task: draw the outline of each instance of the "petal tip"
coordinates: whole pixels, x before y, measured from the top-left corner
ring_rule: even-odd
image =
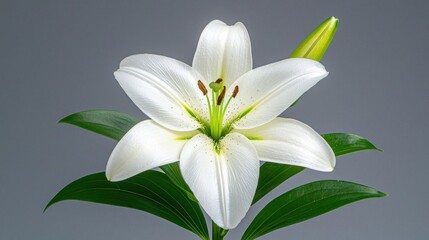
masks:
[[[323,172],[333,172],[335,167],[335,165],[331,165],[331,164],[324,167],[316,168],[312,169],[318,171]]]
[[[329,72],[325,70],[325,74],[324,72],[325,76],[324,77],[328,76],[329,74]]]
[[[212,24],[215,24],[226,25],[226,23],[218,19],[215,19],[211,21],[206,25],[208,26]]]
[[[126,179],[126,178],[115,176],[114,174],[108,173],[106,170],[106,175],[105,175],[107,180],[110,182],[118,182]]]
[[[334,169],[336,165],[336,159],[334,153],[332,152],[333,157],[332,158],[329,162],[330,163],[328,168],[328,172],[332,172]]]
[[[107,170],[105,173],[105,175],[106,179],[111,182],[114,182],[113,177]]]
[[[233,223],[235,224],[230,223],[220,222],[217,220],[212,219],[212,221],[216,223],[216,225],[223,229],[227,230],[231,230],[237,227],[241,221],[241,220],[238,222]]]
[[[241,22],[237,22],[232,26],[236,26],[246,28],[244,24]]]
[[[105,174],[106,179],[110,182],[116,182],[121,180],[123,179],[119,179],[117,175],[118,175],[116,172],[116,175],[114,169],[113,171],[111,164],[110,166],[111,161],[110,161],[112,159],[109,159],[106,169]]]
[[[333,172],[335,167],[335,164],[332,164],[328,167],[327,172]]]

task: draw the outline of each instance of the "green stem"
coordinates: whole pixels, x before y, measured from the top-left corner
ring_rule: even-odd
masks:
[[[228,232],[229,231],[220,227],[214,222],[212,220],[212,240],[223,240],[225,236]]]

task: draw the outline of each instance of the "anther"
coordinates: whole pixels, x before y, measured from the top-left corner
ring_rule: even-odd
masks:
[[[209,92],[208,91],[205,86],[201,80],[198,80],[198,86],[201,91],[203,94],[204,95],[205,95]]]
[[[225,95],[226,91],[226,87],[224,86],[222,91],[220,95],[218,96],[217,101],[217,105],[220,105]]]
[[[214,82],[219,84],[224,80],[222,78],[219,78]]]
[[[232,96],[234,99],[236,97],[239,91],[239,86],[237,86],[239,85],[235,86]]]

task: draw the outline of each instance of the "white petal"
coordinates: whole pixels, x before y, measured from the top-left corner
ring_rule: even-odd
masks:
[[[276,118],[271,122],[257,128],[237,131],[248,137],[256,148],[259,158],[264,161],[300,166],[320,171],[332,171],[336,162],[335,156],[332,150],[328,144],[320,135],[307,125],[297,120],[285,118]]]
[[[108,161],[106,169],[106,177],[111,181],[120,181],[128,178],[147,170],[167,164],[178,161],[182,149],[186,142],[198,132],[177,132],[164,128],[151,120],[147,120],[139,123],[129,130],[119,142],[114,149]]]
[[[142,111],[151,118],[163,126],[174,130],[183,131],[195,130],[200,126],[199,122],[189,114],[185,107],[189,109],[203,120],[208,120],[208,112],[204,97],[197,84],[198,80],[202,80],[201,76],[189,66],[179,61],[163,56],[147,54],[140,54],[127,57],[121,62],[119,70],[115,72],[115,76],[121,86],[127,94]]]
[[[239,93],[231,102],[226,113],[226,122],[239,118],[234,124],[234,128],[244,129],[256,127],[271,121],[285,110],[296,100],[319,81],[328,75],[323,65],[313,60],[296,58],[294,59],[288,59],[261,67],[252,70],[241,77],[230,87],[229,95],[237,84],[239,87]]]
[[[259,173],[259,161],[255,150],[250,141],[245,137],[238,133],[231,133],[224,137],[220,142],[220,151],[216,153],[213,141],[205,135],[201,134],[194,136],[184,147],[180,157],[180,163],[181,171],[185,180],[206,212],[216,224],[225,229],[231,229],[237,226],[243,218],[250,207],[257,185]]]
[[[230,86],[235,80],[248,71],[252,70],[252,59],[250,38],[246,28],[243,24],[239,22],[232,26],[229,26],[218,20],[214,20],[208,24],[201,34],[192,64],[193,68],[200,72],[206,80],[210,82],[222,77],[225,82],[226,86]]]

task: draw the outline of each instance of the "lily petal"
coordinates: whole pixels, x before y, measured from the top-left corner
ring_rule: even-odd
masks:
[[[259,173],[259,162],[256,151],[249,140],[239,133],[230,133],[219,142],[220,149],[217,153],[213,140],[203,134],[199,134],[192,138],[184,147],[180,157],[180,166],[183,176],[201,205],[214,222],[219,226],[225,229],[231,229],[237,226],[243,218],[250,207],[254,195],[256,190]]]
[[[288,59],[257,68],[245,74],[234,83],[230,89],[229,94],[231,95],[235,86],[239,86],[240,90],[235,99],[232,100],[227,110],[225,119],[227,123],[232,121],[234,127],[240,129],[255,128],[271,121],[285,110],[296,100],[319,81],[328,75],[323,65],[313,60],[298,58],[294,59]]]
[[[120,181],[128,178],[147,170],[167,164],[175,162],[179,160],[180,153],[186,142],[194,136],[198,132],[178,132],[166,129],[151,120],[146,120],[139,123],[129,130],[118,143],[114,149],[108,161],[106,169],[106,176],[109,181]]]
[[[232,26],[228,26],[223,21],[215,20],[208,24],[201,34],[197,48],[194,57],[192,66],[203,75],[206,80],[210,82],[219,78],[223,79],[226,86],[230,86],[235,80],[245,73],[252,69],[252,63],[251,44],[249,35],[244,25],[239,22]]]
[[[328,144],[320,135],[307,125],[297,120],[286,118],[276,118],[271,122],[262,126],[253,129],[241,130],[236,130],[249,138],[256,149],[259,157],[263,161],[272,162],[300,166],[324,172],[332,171],[336,163],[335,155]]]
[[[140,54],[127,57],[121,62],[119,70],[115,71],[115,76],[121,86],[127,94],[140,109],[153,120],[167,128],[179,131],[187,131],[194,130],[200,127],[200,121],[208,121],[208,113],[204,97],[198,86],[198,80],[203,80],[200,74],[184,63],[171,58],[157,55],[145,54]],[[200,117],[200,120],[195,119]]]

